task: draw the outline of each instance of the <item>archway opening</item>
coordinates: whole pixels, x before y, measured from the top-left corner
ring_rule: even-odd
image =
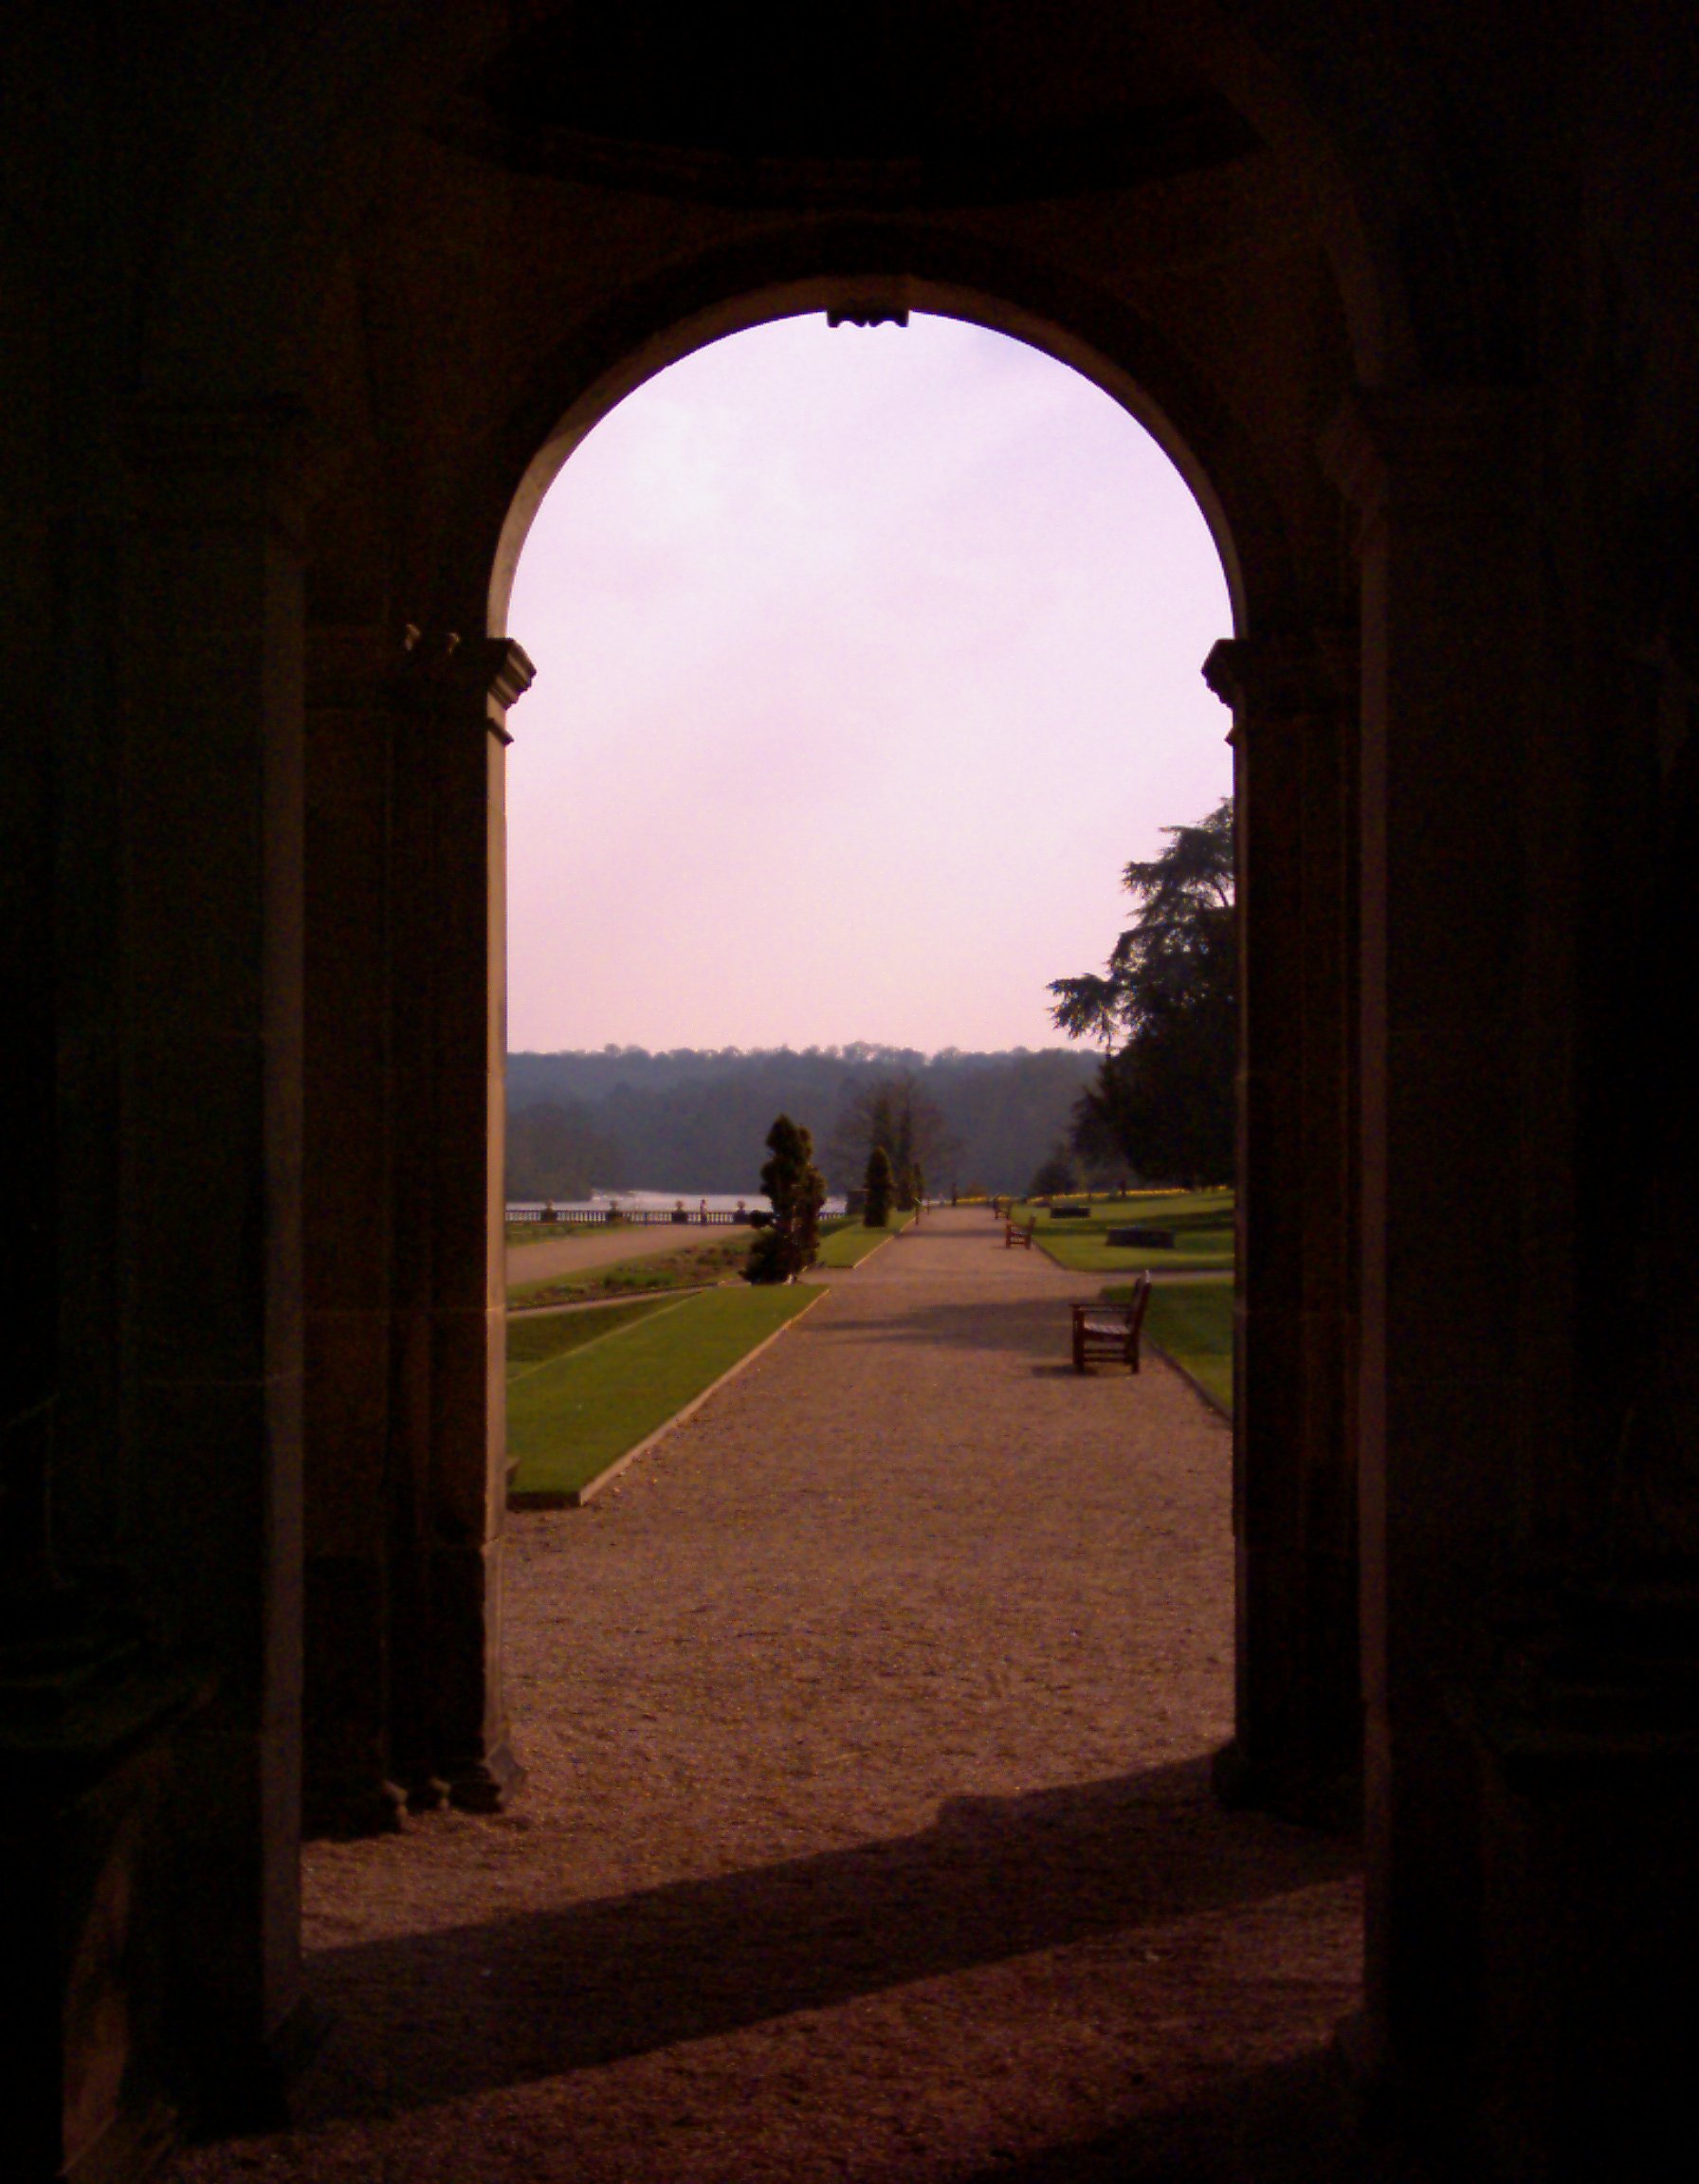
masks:
[[[418,1228],[440,1249],[429,1301],[400,1326],[397,1347],[441,1383],[392,1502],[416,1529],[389,1571],[396,1642],[391,1755],[424,1722],[451,1767],[414,1741],[395,1777],[411,1804],[448,1801],[498,1828],[513,1775],[503,1677],[516,1701],[513,1742],[534,1773],[500,1891],[528,1913],[502,1943],[501,2039],[435,2022],[406,2058],[401,2102],[538,2084],[817,2009],[879,2012],[918,1980],[948,1990],[949,2069],[966,2068],[986,2023],[980,1970],[1008,1963],[1007,1906],[1017,1872],[1036,1906],[1018,1950],[1067,1980],[1104,1931],[1121,1937],[1089,1977],[1090,2009],[1139,2011],[1151,1925],[1197,1918],[1225,1923],[1240,1976],[1267,1974],[1264,1944],[1233,1923],[1241,1898],[1314,1883],[1342,1979],[1300,2032],[1311,2048],[1354,1990],[1353,1925],[1338,1850],[1320,1845],[1283,1866],[1277,1838],[1217,1811],[1208,1759],[1233,1727],[1230,1469],[1225,1431],[1175,1382],[1176,1432],[1129,1495],[1127,1379],[1075,1378],[1068,1360],[1069,1266],[1012,1255],[991,1225],[892,1244],[876,1272],[919,1280],[846,1283],[698,1422],[621,1477],[596,1516],[558,1509],[502,1528],[501,1173],[481,1145],[473,1193],[470,1117],[500,1112],[499,962],[504,710],[524,683],[524,656],[500,633],[468,645],[446,628],[411,648],[406,696],[429,725],[407,746],[435,755],[417,822],[452,890],[412,902],[414,959],[439,983],[421,1016],[422,1048],[457,1074]],[[971,837],[956,893],[1089,866],[1096,915],[1028,974],[1038,988],[1104,954],[1118,923],[1117,868],[1210,797],[1147,813],[1144,842],[1111,829],[1098,858],[1080,847],[1127,767],[1125,750],[1034,755],[1032,683],[1001,726],[1014,756],[1069,777],[1060,816],[1034,815],[1035,791],[1005,788],[1005,810],[966,816],[951,780],[850,815],[845,838],[901,847],[917,800],[939,840]],[[851,320],[917,305],[914,285],[861,282],[778,292],[685,322],[580,394],[517,489],[495,563],[493,629],[504,629],[519,551],[545,482],[621,391],[752,319],[831,304]],[[423,1902],[443,1947],[430,1983],[450,1991],[506,1930],[479,1823],[354,1860],[376,1894],[365,1916],[410,1937]],[[578,846],[640,825],[575,790],[554,811],[520,788],[514,807],[548,814],[543,855],[580,881],[564,903],[584,961],[618,922],[621,873],[584,883]],[[1223,719],[1192,681],[1208,640],[1247,619],[1231,550],[1179,670],[1218,764]],[[555,1977],[558,1940],[594,1968],[590,2004],[514,2025],[506,2001]],[[697,846],[716,772],[687,737],[667,826]],[[667,1549],[627,1515],[689,1472],[702,1492]],[[818,701],[840,738],[853,726],[828,701],[893,681],[883,654],[875,669],[843,662]],[[901,355],[916,335],[874,328],[814,333],[852,359]],[[383,1982],[418,1956],[411,1938],[392,1957],[330,1956],[328,1978]],[[687,1904],[684,1955],[645,1969],[649,1920]],[[682,1460],[735,1401],[749,1435],[693,1469]],[[309,1935],[328,1910],[340,1854],[312,1853]],[[514,719],[516,777],[546,735],[530,701]],[[917,469],[958,420],[937,410],[908,448]],[[1149,407],[1099,359],[1088,376],[1137,414]],[[878,568],[863,619],[893,613],[890,572]],[[645,945],[654,957],[693,912],[675,903]],[[784,1504],[788,1547],[776,1556],[758,1510]],[[771,958],[770,919],[723,955]],[[1021,1974],[1003,1999],[1012,2028],[1036,2006]],[[1055,373],[1136,444],[1131,428],[1082,380]],[[905,785],[923,743],[924,709],[906,715]],[[572,690],[582,667],[569,630],[553,679]],[[747,719],[719,715],[709,747],[733,750]],[[931,1505],[925,1573],[918,1576],[914,1511]],[[981,301],[953,332],[970,336],[1005,315]],[[816,1028],[822,1045],[884,1028],[855,1021]],[[788,908],[807,884],[791,874],[763,899]],[[671,1180],[687,1204],[707,1195],[702,1174]],[[995,675],[975,686],[982,713],[1006,696]],[[636,1322],[582,1346],[611,1357]],[[1075,537],[1062,557],[1070,579],[1091,563]],[[977,1262],[922,1264],[953,1242]],[[692,984],[720,991],[710,949]],[[661,700],[696,711],[687,681]],[[653,747],[625,716],[626,749]],[[1075,362],[1064,337],[1032,344]],[[903,945],[929,921],[910,905]],[[1043,991],[1025,997],[1042,1037]],[[730,1949],[738,1975],[707,1975]]]
[[[1067,1275],[1010,1265],[988,1224],[964,1237],[966,1280],[917,1274],[922,1296],[881,1308],[866,1286],[834,1326],[821,1314],[778,1355],[809,1369],[769,1374],[729,1443],[674,1447],[588,1518],[524,1519],[512,1570],[512,1659],[540,1827],[578,1846],[567,1899],[527,1901],[542,1926],[499,1942],[478,1925],[443,1948],[445,1980],[464,1950],[496,1946],[503,1992],[525,1992],[546,1955],[565,1950],[587,1983],[571,2016],[519,2040],[504,2066],[528,2079],[622,2066],[786,2021],[787,2063],[799,2063],[798,2013],[834,2014],[845,2047],[815,2046],[803,2076],[851,2084],[857,2048],[898,2040],[914,1989],[927,1989],[957,2090],[1007,2043],[1029,2040],[1041,1995],[1079,1980],[1055,2053],[1086,2051],[1094,2101],[1122,2071],[1116,2041],[1085,2036],[1086,2021],[1168,1953],[1155,1928],[1234,1920],[1238,1895],[1338,1880],[1330,1861],[1235,1867],[1227,1885],[1171,1859],[1178,1834],[1233,1830],[1214,1813],[1205,1761],[1231,1725],[1225,1437],[1178,1387],[1171,1414],[1199,1444],[1127,1490],[1125,1382],[1074,1383],[1065,1365]],[[565,866],[577,956],[604,947],[628,905],[620,890],[659,884],[630,847],[645,820],[587,787],[556,798],[525,789],[525,747],[547,735],[531,700],[516,722],[512,843],[535,808],[542,868]],[[754,706],[746,679],[732,713],[697,699],[707,726],[657,765],[659,734],[628,710],[613,721],[661,836],[722,837],[722,864],[742,855],[736,818],[703,813]],[[960,830],[991,880],[1036,863],[1031,796],[990,821],[945,780],[831,829],[800,824],[815,859]],[[1101,752],[1070,757],[1063,748],[1034,760],[1064,778],[1050,826],[1075,861],[1116,769]],[[581,768],[591,761],[585,714],[619,700],[589,672],[569,624],[557,642]],[[704,483],[678,432],[630,550]],[[1115,840],[1105,851],[1094,952],[1113,937],[1115,870],[1152,842]],[[965,1447],[936,1429],[988,1388],[1003,1413],[992,1433],[982,1399]],[[1012,1530],[998,1520],[1036,1451],[1043,1483]],[[1014,2106],[990,2102],[972,2128],[1020,2134],[1026,2076]],[[796,874],[755,864],[768,908],[799,899]],[[800,740],[783,719],[779,742],[747,761],[736,792]],[[520,592],[512,623],[550,675],[549,650]],[[591,623],[641,610],[601,587],[586,610]],[[645,1961],[654,1918],[675,1921],[666,1967]],[[868,687],[867,667],[840,659],[825,691]],[[633,1018],[603,1026],[622,1045],[667,1039]],[[684,1469],[694,1473],[680,1523],[658,1512]],[[1199,814],[1192,794],[1151,816],[1152,830]],[[591,875],[586,847],[624,841],[613,866]],[[646,944],[652,958],[682,917],[673,901]],[[717,1043],[744,1045],[773,1035],[754,1017]],[[1036,2123],[1042,2133],[1083,2126],[1089,2106]],[[1079,948],[1062,938],[1048,972],[1079,969]],[[941,2087],[907,2077],[902,2099],[937,2102]],[[1221,621],[1185,646],[1188,679]],[[917,1507],[927,1499],[938,1520],[923,1551]],[[465,2084],[439,2041],[439,2085]],[[759,956],[758,927],[722,956]],[[652,704],[692,702],[662,677]],[[722,600],[703,611],[721,638],[730,610]],[[795,1523],[797,1498],[828,1506]],[[1267,1940],[1239,1933],[1241,1961]],[[720,763],[688,771],[704,743]]]
[[[791,316],[704,344],[646,382],[592,430],[530,526],[508,619],[539,669],[508,756],[509,1041],[512,1050],[584,1046],[817,1046],[860,1041],[924,1050],[1057,1045],[1049,982],[1102,959],[1120,926],[1120,871],[1232,792],[1224,713],[1197,672],[1233,610],[1206,519],[1164,451],[1078,373],[984,325],[917,312],[906,328],[831,328],[819,314]]]

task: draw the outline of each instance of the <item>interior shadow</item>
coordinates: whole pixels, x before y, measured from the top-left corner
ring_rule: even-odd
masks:
[[[975,2172],[965,2184],[1417,2184],[1419,2175],[1406,2150],[1376,2143],[1361,2129],[1359,2100],[1332,2051],[1321,2048],[1291,2061],[1215,2080],[1179,2103],[1156,2106],[1089,2142],[1065,2144]]]
[[[308,1960],[312,1989],[339,2029],[307,2101],[315,2119],[390,2112],[571,2072],[941,1975],[1341,1878],[1356,1867],[1355,1847],[1255,1814],[1224,1812],[1213,1801],[1202,1758],[1104,1781],[1007,1798],[953,1798],[927,1830],[758,1868],[470,1925],[324,1951]]]

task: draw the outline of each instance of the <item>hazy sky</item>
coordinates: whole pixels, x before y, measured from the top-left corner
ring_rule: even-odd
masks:
[[[1100,967],[1124,919],[1120,868],[1159,849],[1161,828],[1202,817],[1232,786],[1227,714],[1200,682],[1201,660],[1232,625],[1224,580],[1204,519],[1165,455],[1117,404],[1069,369],[1010,338],[946,318],[914,318],[906,329],[830,329],[818,315],[762,326],[696,352],[633,392],[575,451],[540,509],[520,566],[508,628],[538,664],[536,684],[509,718],[510,1047],[889,1043],[923,1048],[1054,1045],[1046,982]]]

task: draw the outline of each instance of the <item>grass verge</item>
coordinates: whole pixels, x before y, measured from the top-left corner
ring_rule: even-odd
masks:
[[[858,1219],[834,1225],[830,1233],[823,1233],[815,1264],[823,1267],[849,1268],[858,1265],[882,1244],[911,1224],[914,1215],[893,1212],[885,1228],[869,1228]]]
[[[1152,1286],[1143,1327],[1153,1343],[1208,1391],[1230,1416],[1233,1404],[1233,1282],[1227,1279]],[[1112,1301],[1124,1301],[1130,1291],[1110,1286],[1104,1294]]]
[[[667,1307],[670,1300],[665,1297],[610,1303],[509,1320],[507,1330],[507,1376],[510,1383],[555,1357],[574,1351]]]
[[[1233,1265],[1233,1194],[1226,1190],[1091,1202],[1087,1218],[1056,1220],[1049,1210],[1023,1202],[1014,1210],[1016,1220],[1036,1222],[1035,1243],[1062,1266],[1081,1272],[1134,1272],[1144,1270],[1231,1271]],[[1176,1233],[1175,1248],[1112,1246],[1106,1241],[1109,1229],[1138,1226],[1160,1228]]]
[[[708,1285],[740,1270],[748,1253],[750,1230],[740,1228],[712,1242],[685,1247],[678,1250],[581,1269],[548,1281],[509,1285],[508,1303],[514,1309],[654,1293]]]
[[[513,1498],[569,1501],[713,1385],[721,1376],[822,1295],[822,1290],[798,1285],[709,1290],[650,1314],[604,1341],[593,1341],[538,1365],[511,1384],[508,1394],[508,1454],[519,1465],[509,1491]]]

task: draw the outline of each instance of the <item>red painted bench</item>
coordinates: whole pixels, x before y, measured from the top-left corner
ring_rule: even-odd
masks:
[[[1075,1372],[1084,1373],[1092,1361],[1124,1362],[1135,1374],[1141,1370],[1140,1351],[1142,1327],[1151,1286],[1147,1273],[1137,1280],[1131,1299],[1125,1302],[1077,1302],[1072,1305],[1072,1353]]]

